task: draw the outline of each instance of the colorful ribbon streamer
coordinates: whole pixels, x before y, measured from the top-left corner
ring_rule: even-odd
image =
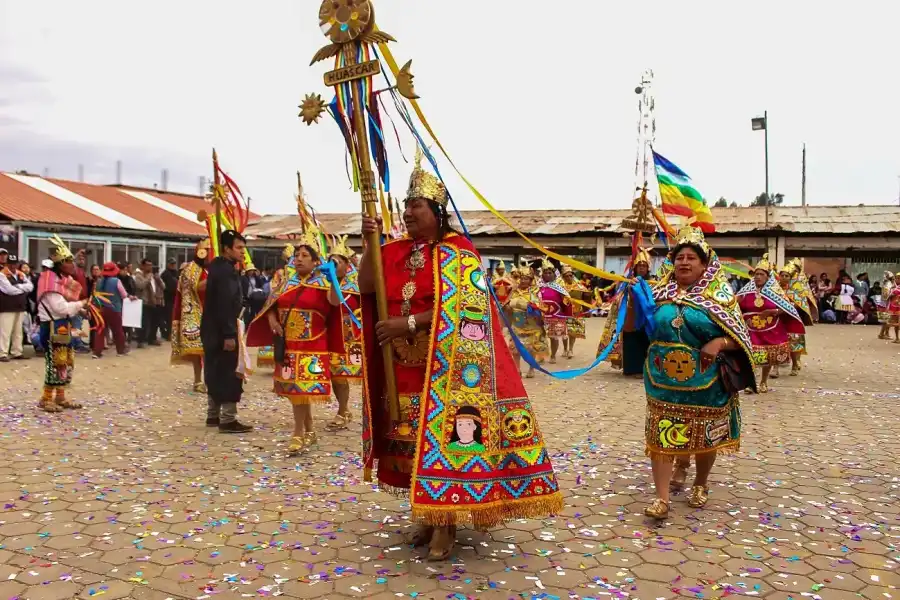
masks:
[[[340,304],[346,307],[352,321],[357,328],[362,329],[362,325],[355,315],[353,309],[350,307],[342,293],[340,283],[337,277],[335,264],[331,261],[325,261],[315,268],[315,270],[322,272],[326,277],[334,290]]]
[[[407,99],[424,127],[447,160],[475,197],[496,217],[527,243],[543,254],[579,270],[605,279],[623,282],[628,281],[624,277],[608,272],[572,258],[554,252],[537,243],[517,228],[483,196],[479,190],[466,178],[455,164],[437,137],[416,100]],[[400,69],[387,44],[377,44],[395,79],[399,74]],[[420,144],[426,156],[430,154],[409,119],[406,124],[411,127],[415,136],[420,140]],[[433,160],[429,156],[430,162],[435,166]]]

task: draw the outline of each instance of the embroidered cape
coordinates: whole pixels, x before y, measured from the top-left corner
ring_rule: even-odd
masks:
[[[502,333],[502,322],[490,295],[478,253],[466,238],[453,234],[432,247],[435,304],[418,422],[409,498],[414,521],[434,525],[447,525],[469,522],[479,527],[490,527],[509,519],[543,517],[562,510],[563,500],[535,414]],[[369,479],[376,458],[373,440],[383,437],[384,418],[373,412],[373,405],[383,411],[381,352],[374,340],[374,303],[371,296],[364,296],[365,383],[363,428],[365,474]],[[480,434],[473,442],[454,437],[456,418],[477,420]]]
[[[753,352],[748,330],[735,296],[715,252],[710,249],[709,263],[705,272],[694,286],[686,290],[679,290],[674,274],[674,270],[669,270],[654,288],[654,298],[658,305],[663,302],[681,302],[708,312],[711,318],[733,339],[740,345],[750,363],[753,364]]]
[[[794,319],[802,323],[802,320],[795,306],[787,296],[774,276],[771,274],[761,290],[758,290],[753,278],[738,291],[737,297],[742,297],[747,295],[759,293],[764,298],[769,300],[785,313]]]

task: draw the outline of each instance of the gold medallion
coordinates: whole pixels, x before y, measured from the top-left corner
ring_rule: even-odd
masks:
[[[763,297],[758,294],[757,294],[755,298],[754,305],[755,307],[760,308],[764,306],[764,301]]]
[[[412,276],[414,276],[416,271],[424,267],[425,263],[425,258],[421,249],[416,249],[406,261],[406,268],[411,271]]]
[[[680,329],[684,324],[684,320],[681,314],[678,314],[671,322],[672,327],[676,329]]]

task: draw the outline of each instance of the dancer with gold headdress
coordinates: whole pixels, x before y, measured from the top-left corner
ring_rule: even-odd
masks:
[[[322,271],[317,269],[324,252],[319,234],[313,223],[307,223],[292,258],[284,269],[284,275],[278,287],[273,289],[266,303],[249,328],[247,342],[249,347],[276,346],[273,390],[277,395],[290,401],[293,407],[294,429],[288,448],[288,453],[295,454],[309,450],[317,441],[313,421],[312,404],[328,402],[332,392],[331,353],[343,353],[343,337],[340,308],[331,303],[329,296],[330,285]],[[283,339],[283,357],[274,342],[276,337]]]
[[[491,281],[494,292],[502,307],[506,305],[512,291],[516,287],[516,283],[513,279],[512,274],[507,274],[505,263],[501,260],[495,270],[495,273]]]
[[[360,262],[359,284],[362,293],[365,359],[365,409],[363,437],[366,479],[376,467],[380,488],[409,496],[413,520],[422,526],[413,544],[430,545],[429,560],[444,560],[453,552],[456,524],[471,523],[483,530],[510,519],[537,517],[560,511],[563,502],[534,412],[507,346],[502,340],[501,320],[489,292],[480,256],[469,240],[451,229],[447,211],[448,193],[438,178],[422,170],[418,162],[411,176],[403,216],[409,235],[382,246],[382,263],[387,291],[388,320],[377,321],[374,296],[376,267],[369,247]],[[391,346],[400,410],[400,422],[392,422],[387,404],[381,346]],[[381,222],[364,216],[362,226],[363,236],[381,231]]]
[[[517,286],[511,291],[505,309],[513,331],[533,357],[540,363],[546,359],[547,352],[546,335],[542,319],[541,304],[534,286],[534,275],[530,266],[524,264],[514,271],[518,276]],[[509,347],[514,357],[521,377],[521,357],[516,346],[510,343]],[[532,379],[535,375],[534,367],[529,366],[526,377]]]
[[[566,357],[570,359],[574,356],[575,339],[585,339],[585,319],[576,315],[584,311],[575,301],[586,303],[591,299],[591,292],[575,276],[575,272],[568,264],[562,268],[562,285],[570,297],[570,309],[571,315],[567,320],[566,325],[568,340],[568,345],[566,349]]]
[[[550,363],[554,365],[561,341],[563,344],[564,355],[568,356],[568,336],[567,323],[571,313],[571,305],[568,293],[559,280],[555,266],[545,257],[542,261],[538,294],[544,314],[543,319],[547,336],[550,340]]]
[[[895,333],[898,333],[898,339],[900,339],[900,333],[897,328],[900,327],[900,313],[895,323],[894,316],[890,309],[893,296],[893,292],[897,287],[895,283],[895,275],[890,271],[884,271],[883,280],[881,284],[881,300],[878,306],[878,319],[882,326],[878,336],[879,339],[890,340],[890,328],[895,326]]]
[[[669,497],[674,458],[694,455],[696,460],[696,476],[688,498],[688,505],[695,508],[705,507],[709,495],[708,478],[718,453],[735,451],[739,448],[741,428],[739,393],[741,388],[755,388],[750,337],[734,294],[719,260],[699,229],[687,227],[679,231],[669,255],[675,268],[653,288],[657,306],[654,316],[654,329],[646,362],[644,380],[647,397],[647,412],[645,428],[646,450],[651,460],[657,498],[644,512],[649,516],[663,521],[671,511]]]
[[[620,338],[607,358],[614,369],[622,369],[624,375],[639,378],[643,376],[644,363],[649,346],[649,338],[644,328],[637,326],[634,292],[630,286],[623,286],[616,295],[610,307],[605,326],[597,351],[598,356],[610,343],[615,332],[620,303],[626,302],[626,314]],[[632,277],[648,280],[651,262],[650,252],[640,247],[633,260]]]
[[[265,346],[258,349],[256,364],[257,368],[268,367],[274,367],[275,363],[274,356],[274,348],[271,346]],[[278,288],[282,283],[284,275],[284,265],[276,270],[269,285],[270,291]],[[293,244],[286,244],[281,255],[283,261],[287,263],[293,258],[295,251]]]
[[[52,268],[44,270],[39,276],[37,294],[38,317],[40,322],[40,339],[45,351],[44,385],[39,407],[46,412],[58,412],[64,409],[79,409],[82,405],[66,398],[64,389],[71,383],[74,369],[74,350],[72,344],[72,317],[86,314],[89,299],[80,300],[81,286],[72,278],[75,271],[74,255],[58,236],[54,235],[50,238]]]
[[[756,266],[753,272],[753,277],[737,294],[739,305],[748,328],[752,345],[754,364],[761,367],[762,373],[758,388],[759,393],[768,393],[768,381],[772,368],[787,362],[791,356],[791,335],[803,335],[805,331],[804,324],[795,306],[786,295],[774,276],[772,264],[767,253]]]
[[[812,295],[805,277],[802,272],[799,260],[794,259],[780,269],[778,277],[780,286],[788,300],[796,307],[804,326],[812,326],[814,322],[813,309],[809,303]],[[797,376],[801,369],[800,356],[807,354],[805,331],[799,333],[789,333],[792,368],[790,375]]]
[[[171,334],[171,356],[170,360],[171,364],[190,363],[193,368],[194,380],[193,387],[194,391],[203,393],[207,391],[202,377],[203,361],[203,346],[200,334],[200,327],[205,299],[208,272],[207,267],[212,257],[210,240],[206,238],[197,244],[194,258],[181,269],[173,308]]]
[[[355,252],[346,245],[347,236],[340,236],[331,249],[329,259],[335,264],[336,274],[341,286],[341,291],[346,303],[340,307],[342,319],[343,352],[332,354],[331,366],[333,391],[338,401],[338,410],[334,419],[327,425],[330,430],[346,429],[353,416],[349,408],[350,384],[362,381],[362,330],[355,324],[361,322],[361,311],[358,272],[352,261]],[[356,318],[356,323],[351,315],[351,311]]]

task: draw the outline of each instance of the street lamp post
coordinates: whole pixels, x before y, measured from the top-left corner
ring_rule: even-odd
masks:
[[[765,170],[765,200],[764,204],[765,210],[765,223],[767,231],[768,229],[768,208],[770,199],[769,184],[768,149],[768,134],[767,111],[764,111],[764,117],[756,117],[751,119],[751,123],[753,131],[764,130],[764,136]]]

